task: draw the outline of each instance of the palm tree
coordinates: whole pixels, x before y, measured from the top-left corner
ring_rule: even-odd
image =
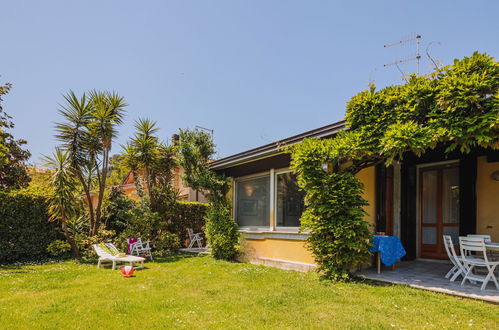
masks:
[[[172,170],[176,164],[175,155],[175,148],[172,146],[168,146],[161,142],[155,134],[159,129],[156,122],[146,119],[140,118],[134,124],[136,131],[135,135],[128,144],[124,147],[126,164],[134,171],[134,178],[138,179],[136,173],[139,169],[145,182],[150,201],[154,204],[154,188],[160,186],[167,186],[171,184],[172,176]]]
[[[92,144],[93,137],[87,129],[92,118],[91,113],[92,107],[85,93],[79,99],[73,91],[69,91],[68,95],[64,95],[65,105],[61,105],[59,112],[66,121],[56,124],[56,139],[62,142],[61,148],[68,151],[68,160],[73,172],[77,177],[85,193],[89,210],[90,228],[93,228],[95,220],[94,211],[94,207],[92,203],[91,192],[92,188],[91,183],[92,181],[91,172],[87,170],[92,167],[89,161],[89,148]]]
[[[54,169],[51,180],[52,191],[50,192],[48,212],[51,221],[59,221],[64,234],[71,247],[74,257],[79,259],[79,251],[77,246],[73,237],[68,229],[68,220],[78,215],[78,199],[76,183],[72,169],[71,162],[71,158],[68,151],[57,148],[52,156],[44,156],[45,166]]]
[[[115,93],[95,91],[90,92],[90,97],[92,108],[91,112],[93,119],[90,123],[89,130],[92,136],[96,138],[96,143],[92,143],[93,149],[100,152],[100,158],[92,157],[96,164],[99,190],[94,225],[92,229],[92,233],[97,233],[100,223],[102,204],[108,174],[109,164],[109,156],[112,146],[112,141],[117,135],[116,127],[122,124],[125,112],[124,108],[128,105],[124,102],[124,98]],[[100,171],[97,162],[100,159],[101,165]]]
[[[69,152],[69,161],[73,171],[82,186],[86,196],[89,212],[90,223],[89,230],[91,235],[96,235],[100,224],[102,205],[105,190],[109,164],[109,154],[111,150],[113,140],[117,135],[116,127],[122,123],[124,115],[124,109],[127,105],[122,97],[116,93],[104,92],[93,90],[88,95],[84,94],[80,99],[71,91],[64,97],[66,102],[59,112],[66,121],[56,124],[56,138],[63,143],[61,147]],[[98,189],[97,205],[93,205],[90,191]]]

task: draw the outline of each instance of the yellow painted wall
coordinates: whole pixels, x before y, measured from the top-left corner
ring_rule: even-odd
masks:
[[[363,198],[368,201],[369,205],[364,208],[367,213],[365,219],[371,226],[372,224],[371,230],[374,230],[376,209],[375,198],[376,200],[376,182],[375,167],[371,166],[360,171],[356,176],[364,185],[364,191]]]
[[[305,241],[284,239],[268,238],[264,239],[244,239],[243,248],[247,257],[251,259],[254,258],[267,258],[306,263],[309,264],[314,264],[314,260],[311,254],[305,247]],[[375,218],[375,183],[375,167],[369,167],[359,172],[357,176],[364,185],[364,192],[363,197],[370,203],[365,209],[367,213],[365,220],[372,225],[371,230],[374,230]]]
[[[243,246],[246,256],[251,259],[260,257],[263,258],[268,258],[305,263],[314,264],[313,258],[310,252],[305,247],[305,241],[297,240],[281,239],[267,238],[265,239],[245,239],[244,246]]]
[[[494,171],[499,171],[499,162],[494,162],[488,163],[485,157],[478,157],[477,182],[476,188],[477,192],[477,226],[476,230],[477,234],[486,234],[491,235],[493,241],[499,241],[499,182],[492,180],[491,175]],[[493,228],[486,228],[490,226]]]

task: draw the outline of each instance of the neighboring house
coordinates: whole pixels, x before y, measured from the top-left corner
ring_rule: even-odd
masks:
[[[451,235],[456,244],[459,236],[474,233],[491,235],[494,241],[499,241],[499,151],[477,149],[468,155],[455,152],[446,155],[438,148],[420,157],[407,153],[404,160],[389,167],[383,165],[366,168],[356,175],[364,185],[364,198],[370,203],[365,209],[367,213],[365,220],[370,224],[373,232],[380,231],[400,237],[407,251],[406,259],[411,260],[416,258],[447,259],[442,239],[443,234]],[[214,161],[211,168],[232,178],[233,215],[245,240],[244,246],[251,261],[292,269],[310,269],[314,263],[312,255],[305,247],[306,233],[299,233],[299,220],[303,207],[303,193],[297,189],[294,175],[289,169],[290,155],[282,151],[282,146],[298,143],[305,138],[328,138],[345,129],[344,120],[297,135]]]
[[[179,167],[174,169],[173,183],[172,183],[174,188],[179,192],[179,196],[181,200],[196,202],[208,203],[208,201],[204,194],[198,191],[184,185],[182,179],[183,169]],[[120,187],[125,195],[133,199],[138,199],[139,197],[136,187],[133,173],[129,172],[127,176],[123,180],[119,187]],[[146,189],[146,187],[143,188]]]

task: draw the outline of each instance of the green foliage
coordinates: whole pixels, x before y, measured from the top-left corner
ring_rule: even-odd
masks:
[[[157,234],[154,243],[156,250],[156,255],[160,255],[163,256],[167,255],[172,252],[176,251],[182,247],[180,240],[178,235],[171,233],[167,231],[162,231]]]
[[[212,202],[209,207],[207,213],[205,230],[212,252],[213,257],[217,259],[230,260],[234,259],[236,257],[238,250],[238,245],[237,245],[239,236],[237,230],[237,225],[233,219],[230,210],[230,203],[226,202],[218,201],[216,202]]]
[[[23,192],[13,192],[8,193],[4,192],[0,193],[0,264],[17,262],[42,260],[51,257],[46,248],[54,241],[63,238],[58,229],[56,223],[49,222],[49,216],[47,210],[48,206],[44,197],[33,195]]]
[[[183,179],[189,187],[206,192],[210,202],[206,220],[206,235],[212,251],[212,255],[218,259],[232,260],[236,257],[238,250],[238,238],[237,225],[234,221],[230,213],[231,208],[227,198],[230,188],[229,180],[224,176],[215,172],[210,169],[210,158],[215,154],[215,146],[210,135],[204,132],[196,130],[180,130],[180,165],[185,170]]]
[[[309,244],[321,271],[326,276],[335,280],[346,278],[351,266],[366,260],[369,233],[366,223],[362,221],[362,207],[366,203],[361,199],[362,187],[353,175],[364,168],[384,162],[388,165],[394,160],[402,160],[404,153],[409,152],[419,155],[439,145],[446,146],[446,152],[458,149],[462,152],[467,152],[476,147],[499,149],[499,63],[489,56],[475,52],[471,57],[467,57],[426,76],[411,76],[404,85],[392,86],[376,91],[374,86],[354,96],[347,104],[346,123],[349,130],[337,134],[334,138],[322,140],[308,139],[290,149],[292,154],[292,167],[297,174],[299,184],[306,192],[307,209],[302,216],[302,227],[310,231]]]
[[[202,203],[188,202],[179,201],[181,202],[168,203],[169,207],[161,209],[157,212],[150,211],[150,206],[147,199],[143,199],[139,201],[134,201],[125,196],[120,190],[116,189],[110,193],[110,202],[106,209],[105,223],[108,229],[114,231],[119,238],[117,241],[121,248],[126,249],[126,238],[139,237],[146,240],[150,240],[160,255],[178,250],[188,238],[187,228],[191,228],[197,232],[202,231],[205,221],[207,205]]]
[[[49,244],[47,248],[47,252],[48,252],[53,256],[57,258],[61,258],[64,259],[70,256],[71,247],[69,243],[66,241],[60,240],[56,240]]]
[[[346,157],[360,167],[364,166],[363,162],[370,158],[374,161],[387,160],[388,163],[395,159],[402,159],[404,152],[410,151],[419,155],[439,145],[445,145],[447,152],[458,149],[462,152],[468,152],[475,147],[499,149],[499,63],[488,55],[475,52],[473,56],[454,61],[453,65],[446,66],[431,74],[424,76],[411,76],[405,85],[391,86],[376,92],[374,86],[353,97],[347,104],[346,121],[351,130],[345,135],[358,135],[358,141],[351,149],[363,150],[361,153],[348,153]]]
[[[107,229],[113,230],[118,234],[124,231],[127,227],[130,216],[130,212],[135,206],[135,202],[123,194],[119,188],[112,188],[112,189],[109,195],[109,202],[106,206],[104,213],[104,222]]]
[[[30,179],[25,167],[25,163],[31,155],[29,151],[22,148],[27,142],[21,139],[16,140],[9,131],[14,128],[14,124],[11,120],[12,118],[2,110],[2,96],[8,93],[11,88],[11,84],[6,84],[0,87],[0,189],[6,190],[11,189],[17,189],[28,186]]]
[[[51,157],[45,156],[45,164],[53,170],[51,177],[51,188],[48,198],[48,212],[50,216],[50,220],[59,222],[64,234],[72,249],[74,258],[79,259],[79,250],[74,238],[68,231],[67,226],[69,219],[75,218],[80,216],[82,208],[81,202],[79,199],[78,192],[76,188],[77,182],[73,170],[70,163],[69,152],[58,148]]]
[[[74,176],[78,180],[79,184],[86,196],[90,235],[95,235],[99,229],[102,212],[103,202],[106,191],[108,174],[112,144],[117,135],[117,127],[122,124],[126,105],[124,98],[113,92],[93,90],[79,97],[72,91],[64,95],[65,102],[59,111],[64,120],[56,124],[56,139],[61,142],[60,148],[68,153],[68,161]],[[96,193],[97,197],[96,203],[91,197],[91,192]]]
[[[177,235],[182,243],[187,241],[188,237],[187,228],[192,228],[196,232],[203,232],[205,225],[205,220],[207,213],[208,205],[203,203],[182,201],[177,201],[170,210],[166,210],[164,213],[160,213],[166,228],[168,231]]]
[[[134,207],[130,209],[126,212],[126,225],[123,231],[118,234],[120,238],[120,243],[123,247],[126,243],[126,238],[140,237],[143,240],[148,241],[154,241],[161,230],[161,219],[158,213],[151,211],[149,203],[146,198],[134,203]]]
[[[52,188],[50,181],[51,181],[51,175],[50,171],[37,172],[35,168],[28,167],[27,172],[31,179],[27,187],[21,189],[23,192],[34,195],[39,195],[48,196],[48,195]]]
[[[110,159],[110,165],[108,178],[107,182],[109,187],[119,186],[130,171],[124,160],[124,155],[118,154],[114,154]]]
[[[306,193],[306,203],[307,207],[301,218],[301,229],[309,232],[308,247],[313,254],[318,265],[318,270],[325,277],[336,281],[347,279],[350,269],[356,265],[367,261],[370,254],[368,250],[370,235],[367,222],[363,220],[365,213],[362,207],[368,204],[361,196],[363,187],[360,181],[351,172],[334,172],[323,167],[330,159],[329,148],[330,144],[317,140],[306,140],[293,150],[292,168],[297,172],[298,184]]]
[[[172,188],[173,170],[177,166],[176,157],[177,147],[174,145],[169,146],[162,142],[156,135],[159,129],[156,122],[146,119],[140,119],[135,122],[136,132],[134,136],[127,144],[124,148],[125,153],[123,160],[124,164],[128,166],[129,170],[133,172],[135,183],[139,197],[144,195],[143,187],[147,189],[148,196],[152,210],[158,212],[163,207],[174,204],[178,197],[176,191]]]

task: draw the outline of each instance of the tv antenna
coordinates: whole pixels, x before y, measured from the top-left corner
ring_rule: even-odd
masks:
[[[404,80],[405,80],[405,74],[401,69],[399,65],[399,64],[412,61],[416,61],[417,69],[417,73],[419,76],[420,66],[420,58],[421,60],[420,51],[420,43],[422,36],[420,35],[416,35],[416,36],[411,38],[402,40],[384,45],[385,48],[398,45],[403,44],[414,41],[416,41],[416,56],[408,58],[400,59],[390,63],[386,64],[384,64],[384,67],[395,65],[402,75]]]
[[[197,125],[196,124],[195,129],[207,132],[211,135],[212,140],[213,140],[214,130],[212,129],[207,128]]]

